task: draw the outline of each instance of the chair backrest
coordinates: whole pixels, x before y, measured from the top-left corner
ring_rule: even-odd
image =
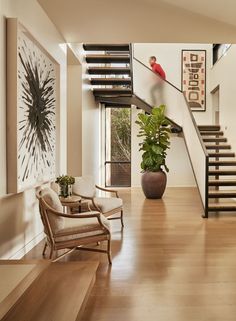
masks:
[[[83,176],[85,177],[75,177],[75,184],[73,184],[72,189],[73,193],[80,196],[84,198],[91,198],[95,197],[96,193],[96,190],[94,182],[92,177],[88,176]]]
[[[54,234],[59,230],[63,228],[64,226],[64,218],[57,215],[53,213],[53,211],[61,213],[63,212],[63,207],[57,194],[57,193],[50,188],[46,187],[38,191],[37,196],[39,200],[39,206],[41,218],[44,225],[45,231],[46,234],[49,235],[51,231]]]
[[[59,196],[60,189],[58,184],[53,181],[54,182],[51,182],[50,186],[52,190],[54,190]]]

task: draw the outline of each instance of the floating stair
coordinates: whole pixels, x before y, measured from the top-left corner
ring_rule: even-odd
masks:
[[[130,75],[131,73],[131,71],[129,67],[88,67],[87,70],[89,74],[98,75],[108,75],[106,76],[113,75],[121,75],[125,76],[126,75]]]
[[[107,55],[103,54],[105,55],[86,55],[86,59],[87,63],[96,63],[94,64],[100,63],[104,63],[106,64],[111,63],[128,64],[130,63],[130,56],[128,55]]]
[[[231,149],[231,146],[229,145],[205,145],[206,149],[213,149],[217,150],[224,149]]]
[[[223,190],[213,190],[209,191],[209,198],[236,198],[236,191],[225,190],[221,191]]]
[[[235,153],[231,152],[228,152],[224,153],[221,152],[217,153],[208,153],[209,157],[217,158],[222,157],[235,157]]]
[[[198,125],[198,129],[201,131],[199,132],[204,131],[210,132],[211,131],[215,132],[213,131],[218,131],[220,130],[220,126],[218,125],[200,125],[199,127]]]
[[[217,212],[234,211],[232,212],[236,211],[236,202],[234,203],[229,203],[231,204],[225,203],[227,204],[222,203],[221,205],[221,203],[209,204],[208,209],[208,211]]]
[[[236,175],[236,170],[209,170],[208,173],[211,176],[223,176]]]
[[[83,44],[83,47],[85,51],[116,51],[129,52],[130,48],[130,45],[128,44]]]
[[[227,142],[227,138],[225,138],[223,132],[218,125],[210,126],[206,125],[204,126],[198,126],[201,136],[202,134],[203,141],[208,152],[209,159],[208,166],[208,212],[223,212],[236,211],[236,201],[234,203],[234,198],[236,199],[236,161],[234,152],[230,151],[231,147],[229,144],[221,144]],[[229,160],[223,160],[220,158],[229,158]],[[230,179],[222,179],[222,177],[226,178],[226,176]],[[220,150],[230,150],[228,151],[222,151]],[[222,189],[226,186],[226,190]],[[213,157],[217,160],[212,160]]]
[[[210,131],[200,130],[201,135],[204,136],[222,136],[224,135],[223,131]]]
[[[223,142],[227,142],[227,138],[222,137],[218,138],[218,137],[213,138],[207,137],[208,138],[203,138],[203,142],[213,142],[218,143]]]
[[[83,44],[83,47],[86,52],[85,58],[88,65],[87,72],[90,77],[90,81],[96,101],[104,104],[107,106],[112,106],[127,107],[133,105],[141,109],[145,110],[145,112],[150,113],[153,107],[133,93],[132,84],[132,72],[131,49],[131,44]],[[169,120],[172,124],[172,132],[176,133],[180,133],[183,129],[174,122],[175,121]]]
[[[123,95],[131,95],[132,93],[131,89],[121,88],[96,88],[92,90],[95,96],[106,96]]]
[[[209,180],[208,183],[209,186],[236,186],[236,180],[221,180],[217,179],[215,180]]]
[[[131,85],[131,78],[92,78],[91,80],[91,84],[94,85],[109,85],[109,86],[113,85],[117,86],[118,85]]]
[[[234,161],[210,161],[208,165],[211,166],[218,166],[216,167],[221,166],[236,166],[236,160]]]

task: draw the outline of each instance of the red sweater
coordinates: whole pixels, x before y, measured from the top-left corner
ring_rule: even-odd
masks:
[[[164,80],[166,79],[166,75],[160,64],[154,63],[153,65],[152,63],[152,67],[151,65],[153,72],[154,72],[160,75],[160,77],[164,79]]]

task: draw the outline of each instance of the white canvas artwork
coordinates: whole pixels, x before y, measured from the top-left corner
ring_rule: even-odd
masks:
[[[16,134],[16,188],[18,192],[37,185],[55,178],[56,168],[56,72],[56,64],[44,50],[22,25],[17,24],[17,45],[16,49],[17,61],[17,69],[16,86],[17,90],[16,99]],[[13,113],[12,106],[9,113]],[[12,180],[10,172],[8,176]]]

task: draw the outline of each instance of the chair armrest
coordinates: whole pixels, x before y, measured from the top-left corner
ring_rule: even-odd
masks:
[[[113,193],[115,193],[117,198],[119,198],[118,191],[116,190],[109,189],[101,187],[97,185],[95,185],[96,188],[102,191]]]
[[[56,211],[50,208],[49,210],[51,214],[61,217],[68,218],[96,218],[100,217],[101,213],[100,212],[96,212],[92,214],[78,213],[73,214],[71,215],[72,214],[67,214],[59,212]],[[89,213],[88,211],[87,213]]]
[[[43,200],[42,201],[43,203],[46,208],[46,210],[49,210],[51,214],[55,215],[56,216],[67,218],[88,218],[95,217],[100,219],[100,214],[102,214],[98,211],[90,214],[89,212],[82,213],[77,213],[70,215],[71,214],[67,214],[60,212],[59,212],[55,210]],[[89,214],[84,214],[87,213]]]

